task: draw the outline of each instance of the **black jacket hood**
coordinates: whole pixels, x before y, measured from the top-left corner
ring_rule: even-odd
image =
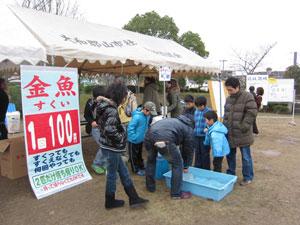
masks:
[[[194,128],[194,122],[189,118],[185,115],[180,115],[176,118],[179,120],[183,123],[191,127],[192,128]]]

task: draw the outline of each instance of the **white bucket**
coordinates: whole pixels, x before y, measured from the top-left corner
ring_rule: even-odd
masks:
[[[6,113],[7,123],[7,127],[8,133],[11,133],[9,134],[20,132],[20,112],[18,111],[14,111],[16,112],[10,112]]]

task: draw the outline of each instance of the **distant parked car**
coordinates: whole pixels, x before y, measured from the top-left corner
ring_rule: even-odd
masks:
[[[194,80],[187,79],[186,77],[186,84],[184,88],[185,91],[194,90],[199,90],[200,86],[201,85],[197,84]]]
[[[200,88],[200,91],[208,92],[209,90],[208,86],[208,82],[206,81],[204,81]]]

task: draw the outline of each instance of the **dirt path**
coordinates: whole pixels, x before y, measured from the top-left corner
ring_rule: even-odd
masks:
[[[195,197],[190,200],[182,201],[170,201],[169,193],[163,182],[158,183],[158,191],[153,194],[147,193],[144,188],[144,179],[134,176],[134,181],[141,195],[150,199],[150,203],[147,209],[129,210],[127,202],[124,208],[108,211],[103,208],[104,202],[105,178],[92,173],[94,180],[76,187],[41,200],[36,200],[32,193],[27,177],[12,181],[0,176],[0,225],[7,225],[88,225],[105,224],[110,225],[119,224],[134,225],[161,224],[236,225],[295,225],[300,224],[300,116],[296,121],[299,126],[293,127],[287,125],[288,119],[259,119],[258,124],[261,130],[261,135],[256,138],[256,142],[253,147],[255,174],[255,181],[251,186],[243,187],[236,185],[233,193],[220,202],[214,202]],[[95,153],[96,147],[91,139],[87,138],[84,142],[85,150],[85,157],[88,168]],[[118,185],[118,197],[127,199],[120,185]],[[241,177],[241,165],[240,154],[238,154],[238,170],[239,180]]]

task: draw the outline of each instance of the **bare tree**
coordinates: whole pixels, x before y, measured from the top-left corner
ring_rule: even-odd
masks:
[[[243,54],[241,53],[239,53],[235,50],[233,50],[238,62],[236,65],[240,71],[241,70],[244,71],[247,75],[249,74],[253,74],[257,68],[262,62],[263,60],[275,46],[278,43],[276,42],[272,44],[265,47],[261,47],[260,51],[256,52],[249,52],[249,51]]]
[[[41,11],[57,15],[69,17],[76,19],[83,19],[83,15],[80,13],[79,9],[79,5],[77,1],[78,0],[16,0],[17,4],[23,7]]]

